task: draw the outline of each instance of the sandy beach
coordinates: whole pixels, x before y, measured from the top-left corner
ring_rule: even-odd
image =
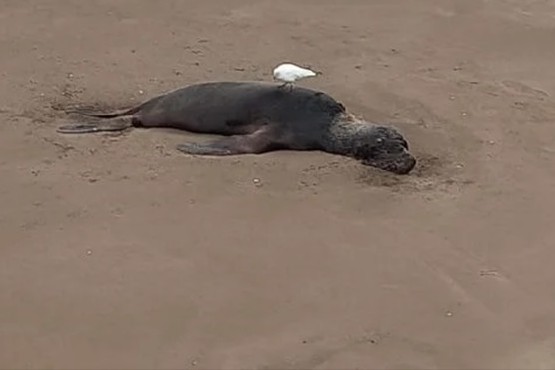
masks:
[[[0,369],[555,369],[555,161],[555,2],[514,0],[327,1],[288,1],[4,0],[0,4]],[[84,135],[60,135],[54,130],[68,119],[58,108],[72,104],[116,108],[126,107],[175,88],[202,81],[270,81],[272,68],[285,60],[322,71],[321,75],[298,84],[327,92],[354,113],[372,121],[394,124],[407,139],[419,163],[410,175],[398,176],[361,165],[352,159],[319,152],[280,152],[220,158],[187,156],[175,150],[176,144],[208,137],[163,129]]]

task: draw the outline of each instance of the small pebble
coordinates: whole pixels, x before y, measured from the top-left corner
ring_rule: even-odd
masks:
[[[86,254],[88,255],[92,255],[92,250],[87,250]]]
[[[259,180],[261,179],[255,178],[253,180],[254,185],[255,184],[260,184],[261,181]]]
[[[494,270],[484,270],[480,271],[480,276],[499,276],[498,272]]]
[[[466,112],[462,112],[461,114],[463,117],[468,115]]]
[[[487,142],[491,145],[495,144],[496,143],[492,140],[490,140]]]
[[[445,316],[450,317],[454,316],[453,315],[453,313],[449,311],[448,310],[445,314]]]
[[[449,99],[451,100],[455,100],[455,97],[454,96],[450,96]]]
[[[144,91],[143,90],[139,90],[139,94],[142,95],[144,94]]]
[[[464,167],[463,164],[457,164],[456,167],[459,168],[463,168]]]

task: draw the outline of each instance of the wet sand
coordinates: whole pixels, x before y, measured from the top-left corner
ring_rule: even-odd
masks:
[[[547,369],[555,367],[555,250],[555,106],[554,2],[510,0],[339,1],[46,1],[0,1],[0,367],[8,369],[405,369]],[[356,114],[378,122],[392,122],[406,136],[420,163],[409,176],[396,176],[363,166],[353,160],[318,152],[283,152],[222,158],[191,157],[174,150],[176,144],[205,137],[171,130],[134,130],[124,134],[61,136],[54,129],[67,119],[56,107],[80,103],[118,109],[189,83],[213,80],[271,80],[271,68],[286,59],[324,72],[300,84],[328,92]]]

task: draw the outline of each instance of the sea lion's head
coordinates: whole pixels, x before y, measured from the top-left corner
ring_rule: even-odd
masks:
[[[359,127],[352,144],[352,156],[367,165],[398,174],[407,174],[416,166],[416,159],[409,151],[408,143],[398,131],[391,127],[385,126],[368,124],[366,127]]]

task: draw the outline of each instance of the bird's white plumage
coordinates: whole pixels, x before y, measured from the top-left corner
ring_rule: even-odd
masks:
[[[286,83],[292,83],[299,80],[304,78],[316,76],[318,74],[311,70],[297,66],[293,64],[287,63],[278,65],[273,71],[274,78],[282,81]]]

